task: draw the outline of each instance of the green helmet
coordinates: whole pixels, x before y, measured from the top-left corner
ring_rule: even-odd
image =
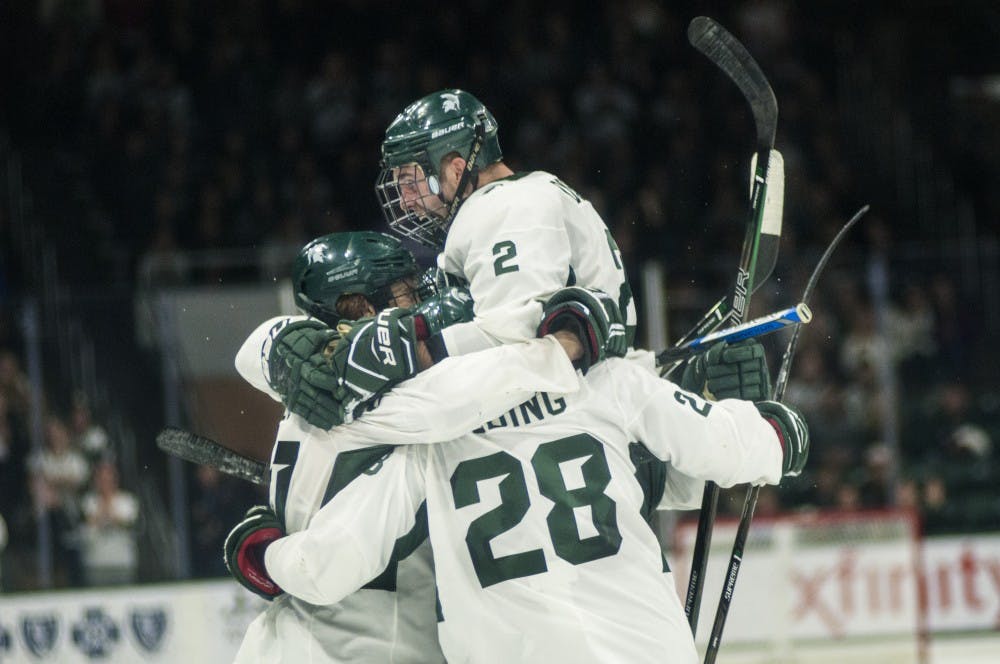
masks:
[[[400,168],[415,163],[422,169],[427,193],[447,203],[441,193],[439,170],[442,158],[455,151],[472,164],[471,172],[480,167],[502,161],[502,153],[498,139],[498,125],[492,113],[473,95],[459,89],[448,89],[430,94],[407,106],[388,127],[381,148],[381,172],[375,188],[390,228],[396,233],[435,248],[441,246],[456,205],[445,215],[415,212],[404,205],[398,181]],[[477,153],[472,154],[479,126],[483,134]]]
[[[295,259],[292,275],[295,303],[301,310],[333,327],[341,318],[336,309],[337,302],[342,295],[363,294],[377,310],[388,305],[392,297],[391,284],[402,279],[415,276],[419,269],[413,255],[403,247],[399,240],[387,234],[368,231],[334,233],[316,238],[302,248]]]

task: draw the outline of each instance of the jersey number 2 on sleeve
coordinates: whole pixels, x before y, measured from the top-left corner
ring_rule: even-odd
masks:
[[[604,491],[610,482],[611,475],[603,445],[589,434],[579,434],[539,445],[531,460],[539,492],[554,503],[546,518],[547,529],[557,556],[575,565],[614,555],[618,552],[622,539],[617,525],[616,504]],[[512,529],[520,523],[529,510],[530,500],[523,467],[520,461],[505,451],[461,462],[452,474],[451,483],[456,510],[480,502],[478,482],[497,477],[503,477],[499,484],[500,504],[471,522],[465,539],[477,577],[484,588],[503,581],[548,571],[542,548],[497,557],[492,554],[491,541],[499,535]],[[561,463],[586,458],[580,467],[584,483],[582,487],[569,489],[560,467]],[[581,537],[574,511],[578,508],[589,508],[595,536]]]
[[[493,264],[496,277],[505,273],[517,272],[520,267],[512,262],[516,258],[517,254],[515,242],[507,240],[496,243],[492,249],[492,254],[496,257]]]
[[[688,405],[696,413],[702,416],[707,417],[713,407],[709,402],[698,399],[693,395],[683,391],[679,390],[674,393],[675,400],[682,405]]]

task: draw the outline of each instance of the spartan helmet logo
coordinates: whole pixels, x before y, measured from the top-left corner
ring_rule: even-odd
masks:
[[[442,109],[444,112],[455,111],[460,111],[460,103],[458,95],[451,93],[442,93],[441,97],[443,101],[442,105]]]

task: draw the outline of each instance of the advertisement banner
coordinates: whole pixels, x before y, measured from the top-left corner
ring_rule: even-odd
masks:
[[[923,540],[916,537],[916,524],[904,527],[908,516],[879,515],[827,515],[812,517],[809,523],[779,518],[755,522],[742,560],[725,630],[726,642],[737,643],[914,637],[923,631],[933,634],[1000,629],[1000,534],[937,537]],[[729,562],[735,523],[718,522],[708,564],[698,631],[699,641],[704,642],[710,631]],[[690,557],[696,530],[693,523],[684,523],[675,532],[675,550],[671,562],[675,570],[679,595],[686,593]]]
[[[797,542],[780,528],[770,528],[769,545],[753,544],[745,553],[725,632],[726,644],[796,641],[838,641],[887,637],[915,639],[923,623],[932,635],[971,631],[1000,630],[1000,534],[941,537],[918,542],[874,537],[866,541]],[[88,662],[231,662],[249,622],[268,604],[229,579],[121,588],[0,595],[0,662],[58,662],[68,664]],[[727,525],[718,525],[698,629],[699,642],[707,638],[728,558]],[[674,559],[680,589],[686,588],[686,560]]]
[[[926,539],[923,548],[923,567],[927,593],[928,626],[932,633],[955,631],[984,630],[1000,631],[1000,534],[954,536]]]
[[[268,604],[231,581],[221,580],[72,592],[51,592],[0,596],[0,662],[56,662],[71,664],[97,661],[126,663],[143,662],[224,662],[232,661],[248,623]]]

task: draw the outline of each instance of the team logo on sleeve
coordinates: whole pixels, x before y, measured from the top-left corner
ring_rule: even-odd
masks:
[[[75,645],[78,649],[90,658],[104,658],[108,656],[120,639],[120,631],[118,626],[101,608],[92,608],[86,610],[82,619],[72,626],[72,638]]]
[[[133,636],[142,649],[148,652],[155,652],[161,647],[167,628],[167,615],[165,610],[161,608],[135,609],[130,613],[130,623]]]
[[[52,651],[58,635],[58,622],[55,614],[43,614],[43,615],[23,617],[21,624],[21,630],[24,643],[30,652],[38,658],[43,657]]]

